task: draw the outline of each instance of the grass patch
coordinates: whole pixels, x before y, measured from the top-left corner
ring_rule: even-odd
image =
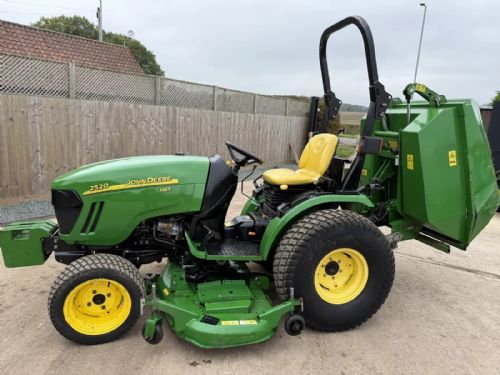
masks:
[[[354,154],[356,149],[356,146],[352,145],[338,145],[336,153],[336,156],[340,158],[347,158]]]
[[[339,135],[340,138],[358,138],[359,136],[359,134],[344,134],[344,133]]]

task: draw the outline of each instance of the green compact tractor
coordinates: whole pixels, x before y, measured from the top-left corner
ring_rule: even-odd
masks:
[[[297,170],[271,169],[254,181],[255,189],[239,215],[226,222],[227,209],[236,189],[240,167],[263,162],[260,158],[227,142],[232,161],[227,162],[219,156],[141,156],[101,162],[81,167],[57,178],[52,184],[52,200],[58,224],[51,221],[21,222],[8,225],[0,232],[0,243],[6,267],[42,265],[50,255],[67,266],[53,284],[48,300],[49,316],[56,330],[70,340],[84,344],[98,344],[117,339],[133,326],[141,314],[147,313],[142,335],[150,343],[157,343],[162,339],[164,322],[181,338],[203,348],[221,348],[261,342],[270,339],[283,319],[286,332],[297,336],[306,325],[315,330],[333,332],[354,328],[369,319],[383,304],[390,291],[396,271],[392,249],[402,240],[415,239],[447,252],[451,246],[464,250],[491,219],[498,205],[497,185],[489,148],[476,103],[471,100],[449,100],[420,84],[409,84],[404,91],[405,100],[390,97],[378,79],[373,40],[368,24],[361,17],[349,17],[326,29],[320,39],[320,62],[327,108],[323,123],[336,116],[341,104],[331,89],[326,56],[327,42],[331,34],[351,24],[357,27],[362,35],[368,69],[370,104],[366,117],[362,120],[360,142],[352,164],[335,157],[338,136],[324,133],[314,135],[303,150]],[[143,264],[161,261],[168,258],[160,275],[141,275],[138,269]],[[425,100],[409,102],[415,93]],[[382,233],[380,226],[390,227],[390,234]],[[272,299],[271,281],[278,294]]]

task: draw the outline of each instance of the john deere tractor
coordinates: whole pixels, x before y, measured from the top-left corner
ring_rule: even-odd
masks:
[[[421,84],[409,84],[404,91],[404,100],[391,97],[379,80],[370,26],[360,17],[349,17],[326,29],[321,37],[319,51],[326,106],[322,127],[338,113],[341,103],[331,89],[326,56],[327,42],[331,34],[353,24],[362,34],[368,70],[370,102],[368,113],[361,123],[361,137],[354,160],[349,164],[336,156],[338,136],[319,132],[305,146],[297,169],[270,169],[254,182],[255,189],[239,215],[226,222],[227,209],[237,187],[240,167],[263,162],[259,157],[227,142],[232,161],[228,162],[219,156],[143,156],[100,162],[78,168],[55,179],[52,186],[52,201],[58,221],[14,222],[1,230],[0,242],[6,267],[42,265],[53,252],[56,261],[68,265],[52,285],[48,302],[50,319],[57,331],[70,340],[83,344],[98,344],[114,340],[129,330],[143,313],[147,313],[143,330],[144,339],[153,344],[162,340],[164,323],[182,338],[202,348],[220,348],[261,342],[270,339],[282,320],[287,333],[297,336],[306,325],[315,330],[332,332],[352,329],[369,319],[383,304],[393,284],[395,269],[393,249],[402,240],[416,239],[446,252],[452,246],[464,250],[495,214],[498,203],[497,185],[489,148],[476,103],[469,99],[449,100]],[[165,261],[162,273],[143,275],[138,271],[142,264]],[[270,298],[273,283],[280,301]],[[382,233],[380,226],[389,227],[390,234]],[[423,101],[411,101],[414,95],[421,95]]]

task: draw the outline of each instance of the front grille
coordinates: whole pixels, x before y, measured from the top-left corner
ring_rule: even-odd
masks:
[[[100,201],[101,202],[93,202],[91,205],[81,231],[82,234],[87,234],[95,231],[101,215],[104,206],[104,202]]]
[[[67,234],[71,232],[81,211],[83,203],[77,193],[72,190],[52,190],[52,204],[54,208],[60,231],[63,234]]]

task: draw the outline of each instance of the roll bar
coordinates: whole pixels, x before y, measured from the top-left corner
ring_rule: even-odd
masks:
[[[321,126],[320,132],[324,132],[327,127],[328,121],[336,117],[342,103],[331,89],[331,85],[326,54],[328,40],[332,34],[350,25],[356,26],[359,30],[363,38],[369,83],[370,104],[366,117],[363,134],[361,134],[360,145],[355,159],[342,183],[341,191],[352,191],[357,189],[366,153],[365,144],[366,137],[370,137],[373,131],[374,124],[376,119],[383,117],[392,98],[390,94],[386,92],[383,84],[379,82],[375,53],[375,49],[372,34],[368,24],[361,16],[352,16],[344,19],[326,29],[321,36],[319,48],[320,65],[324,90],[325,112]]]

